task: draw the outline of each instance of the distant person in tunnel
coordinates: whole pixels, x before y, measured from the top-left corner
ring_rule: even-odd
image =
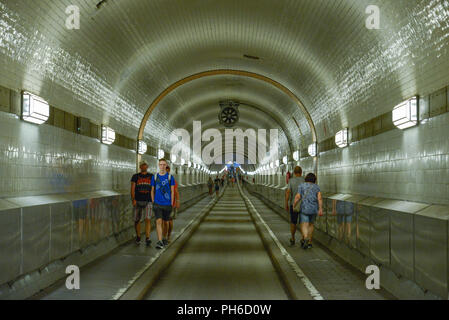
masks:
[[[170,243],[170,240],[171,234],[173,230],[173,224],[174,226],[173,220],[177,218],[177,214],[180,206],[180,198],[178,189],[178,185],[175,179],[174,194],[174,201],[172,204],[172,209],[169,222],[168,225],[168,229],[164,230],[164,238],[166,238],[167,242]],[[171,167],[167,166],[166,170],[170,175],[170,168]]]
[[[156,219],[156,224],[158,241],[156,245],[156,249],[163,249],[168,243],[168,239],[163,238],[164,230],[168,230],[168,227],[173,204],[175,195],[175,178],[169,174],[166,169],[167,167],[167,161],[163,158],[159,160],[159,172],[154,175],[151,181],[152,190],[151,192],[151,196],[153,203],[153,208]]]
[[[299,186],[305,182],[305,180],[302,176],[302,169],[299,165],[294,168],[294,176],[289,179],[287,187],[285,194],[285,207],[286,211],[290,213],[290,233],[291,231],[290,245],[294,246],[295,242],[295,234],[296,234],[299,212],[295,212],[293,209],[293,202],[298,192]],[[305,245],[304,244],[304,236],[302,236],[301,242],[301,246]]]
[[[148,168],[148,165],[146,161],[140,161],[140,173],[133,175],[131,182],[131,196],[132,202],[134,209],[135,214],[134,218],[136,235],[136,244],[141,244],[141,221],[143,216],[145,220],[146,245],[149,246],[151,243],[150,237],[151,225],[150,221],[151,217],[152,208],[151,189],[151,182],[153,175],[147,172]]]
[[[215,180],[214,179],[215,191],[217,198],[219,194],[220,184],[220,180],[218,176],[217,176]]]
[[[312,173],[308,173],[305,179],[305,183],[299,185],[297,194],[295,198],[293,206],[295,206],[297,202],[301,200],[300,208],[300,217],[301,231],[304,238],[304,241],[302,246],[304,249],[308,249],[312,248],[312,240],[314,228],[314,223],[316,219],[317,213],[319,216],[323,216],[322,205],[322,197],[321,192],[319,187],[316,183],[316,176]]]
[[[211,177],[209,177],[208,184],[207,182],[209,193],[209,195],[212,196],[213,192],[212,190],[214,183]]]

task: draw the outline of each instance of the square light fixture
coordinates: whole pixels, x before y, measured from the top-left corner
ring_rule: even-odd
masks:
[[[415,96],[399,104],[393,108],[392,115],[392,120],[394,125],[400,129],[404,129],[418,125],[418,98],[419,97]]]
[[[348,146],[348,129],[346,128],[338,132],[337,133],[335,137],[335,141],[336,145],[340,148],[343,148]]]
[[[44,123],[48,120],[50,111],[49,104],[44,99],[32,94],[27,92],[22,92],[22,119],[25,121],[40,125]]]
[[[313,143],[308,146],[308,152],[310,156],[315,157],[317,156],[317,144],[315,143]]]
[[[299,161],[299,151],[295,151],[293,154],[293,158],[295,161]]]
[[[139,140],[138,143],[138,153],[141,154],[141,155],[146,153],[147,151],[147,145],[143,140]]]
[[[102,125],[101,130],[102,130],[101,141],[104,144],[111,145],[115,140],[115,132],[112,128]]]

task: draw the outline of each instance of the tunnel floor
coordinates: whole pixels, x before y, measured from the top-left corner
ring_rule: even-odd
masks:
[[[228,187],[223,196],[215,206],[173,262],[153,288],[146,298],[164,300],[172,299],[219,300],[234,299],[241,300],[275,300],[288,298],[280,280],[267,252],[265,249],[236,186],[234,188]]]
[[[315,240],[313,244],[313,249],[309,250],[303,250],[299,245],[300,234],[297,230],[296,237],[297,243],[293,246],[289,245],[290,233],[289,226],[285,220],[266,205],[258,198],[247,193],[248,197],[258,212],[276,236],[287,251],[293,258],[297,264],[319,292],[322,297],[327,300],[382,300],[386,299],[391,300],[396,299],[395,297],[382,288],[378,290],[368,290],[365,286],[366,275],[365,275],[328,250],[322,245]]]
[[[154,300],[184,299],[261,300],[281,300],[288,299],[287,293],[256,230],[237,187],[228,186],[223,195],[181,250],[171,264],[145,295],[145,299]],[[365,275],[346,263],[315,241],[312,250],[302,250],[297,243],[294,247],[289,245],[290,232],[287,222],[255,196],[246,194],[255,208],[271,230],[319,292],[324,299],[359,300],[396,299],[384,290],[366,290],[365,285]],[[73,291],[65,289],[65,278],[31,298],[33,299],[84,300],[117,299],[148,262],[162,253],[154,248],[156,233],[153,229],[151,236],[153,241],[152,247],[137,246],[132,242],[123,245],[107,255],[81,269],[81,289]],[[179,215],[175,223],[174,237],[213,199],[208,196]],[[297,239],[301,238],[298,231]]]

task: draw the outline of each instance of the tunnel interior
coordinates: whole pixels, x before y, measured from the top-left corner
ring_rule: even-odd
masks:
[[[208,204],[208,180],[231,173],[228,163],[238,162],[238,189],[231,180],[197,231],[207,235],[208,227],[229,222],[209,221],[218,210],[238,202],[256,225],[249,233],[256,236],[257,222],[276,220],[269,212],[283,214],[286,188],[296,166],[301,166],[303,174],[314,173],[322,194],[324,217],[316,221],[317,242],[360,272],[369,264],[379,265],[386,275],[381,286],[388,292],[366,298],[449,298],[449,2],[445,0],[316,0],[174,1],[110,0],[104,1],[70,0],[58,1],[0,0],[0,298],[28,298],[63,278],[66,258],[84,266],[127,244],[134,235],[129,181],[143,159],[149,164],[148,172],[157,173],[159,158],[166,158],[181,193],[181,209],[190,220]],[[191,258],[187,253],[202,250],[194,236],[174,271]],[[334,263],[329,270],[349,271]],[[352,216],[348,223],[341,216]],[[329,293],[329,298],[343,298]]]

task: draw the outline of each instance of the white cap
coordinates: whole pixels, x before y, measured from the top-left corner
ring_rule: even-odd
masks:
[[[143,161],[140,161],[139,166],[146,165],[148,166],[148,164],[145,160],[141,160]]]

